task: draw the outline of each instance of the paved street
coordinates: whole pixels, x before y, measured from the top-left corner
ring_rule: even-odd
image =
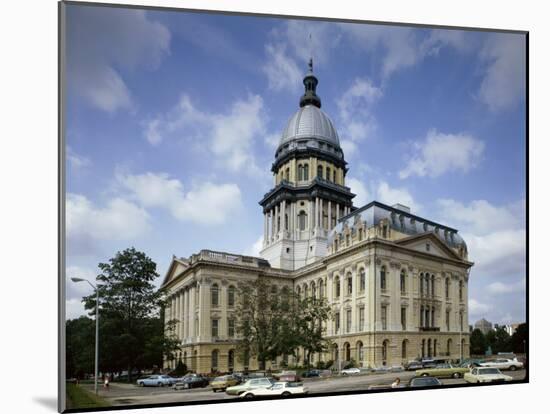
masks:
[[[100,395],[113,405],[148,404],[154,404],[180,402],[208,400],[223,400],[239,398],[222,393],[214,393],[210,388],[175,391],[172,387],[144,388],[129,384],[112,383],[109,390],[100,389]],[[390,384],[398,376],[404,384],[413,376],[415,372],[402,372],[398,373],[389,373],[361,375],[346,377],[336,377],[321,379],[305,379],[304,384],[309,390],[310,396],[319,393],[357,391],[365,390],[371,385],[377,385]],[[519,370],[514,372],[505,371],[505,375],[509,375],[518,380],[524,379],[526,370]],[[465,384],[464,379],[442,379],[443,384]],[[93,384],[86,384],[82,386],[93,392]]]

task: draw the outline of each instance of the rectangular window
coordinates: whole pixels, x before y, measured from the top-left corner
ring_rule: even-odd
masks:
[[[359,310],[359,331],[363,331],[364,329],[364,320],[365,316],[364,311],[365,313],[365,309],[364,307],[360,307]]]
[[[235,320],[233,319],[229,319],[228,322],[228,337],[232,338],[233,337],[235,336]]]
[[[450,331],[450,312],[448,311],[446,311],[446,327],[447,331]]]
[[[213,319],[211,320],[212,326],[212,337],[218,337],[218,319]]]
[[[387,305],[383,305],[381,309],[381,314],[382,330],[387,330]]]
[[[352,294],[352,278],[351,276],[347,278],[347,294],[350,295]]]
[[[337,312],[335,315],[335,333],[339,333],[340,327],[340,313]]]
[[[346,313],[346,333],[347,333],[351,332],[352,318],[352,314],[351,310],[347,310]]]
[[[464,319],[463,315],[464,317],[463,313],[460,313],[460,329],[461,331],[465,330],[463,328],[463,320]]]
[[[406,329],[406,307],[401,307],[401,320],[402,330],[405,331]]]

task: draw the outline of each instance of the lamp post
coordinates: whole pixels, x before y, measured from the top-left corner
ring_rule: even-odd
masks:
[[[94,385],[94,389],[96,396],[98,393],[98,357],[99,349],[98,345],[99,331],[99,291],[96,285],[92,284],[89,280],[81,278],[73,277],[72,276],[71,280],[76,283],[81,282],[87,282],[95,290],[96,294],[96,299],[95,328],[95,364]]]

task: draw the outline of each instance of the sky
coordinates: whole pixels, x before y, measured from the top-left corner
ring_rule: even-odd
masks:
[[[204,249],[258,256],[263,236],[263,214],[258,202],[272,187],[271,165],[283,129],[298,107],[308,60],[312,57],[323,109],[335,124],[349,169],[345,182],[356,195],[353,205],[360,206],[372,200],[408,205],[414,214],[457,228],[469,246],[469,259],[475,262],[469,281],[469,324],[483,317],[498,324],[525,322],[526,278],[526,169],[525,36],[517,34],[182,12],[129,9],[68,4],[67,9],[66,75],[66,168],[67,319],[85,314],[80,298],[91,293],[89,284],[69,282],[70,277],[96,278],[99,264],[132,245],[157,262],[160,284],[173,255],[185,257]]]

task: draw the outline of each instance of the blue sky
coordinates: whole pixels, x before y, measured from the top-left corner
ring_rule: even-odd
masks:
[[[98,262],[106,261],[117,251],[133,245],[157,262],[160,275],[164,275],[173,254],[185,257],[204,248],[257,255],[264,222],[258,201],[272,186],[270,169],[278,139],[289,117],[296,111],[303,88],[301,82],[312,54],[323,109],[335,123],[349,167],[347,183],[356,194],[356,207],[372,200],[409,205],[415,214],[458,228],[468,244],[473,267],[469,286],[470,324],[482,317],[501,324],[525,320],[525,196],[525,51],[523,35],[269,18],[122,9],[67,5],[67,276],[95,277]],[[87,286],[68,283],[67,300],[68,318],[83,313],[79,298],[88,292]]]

